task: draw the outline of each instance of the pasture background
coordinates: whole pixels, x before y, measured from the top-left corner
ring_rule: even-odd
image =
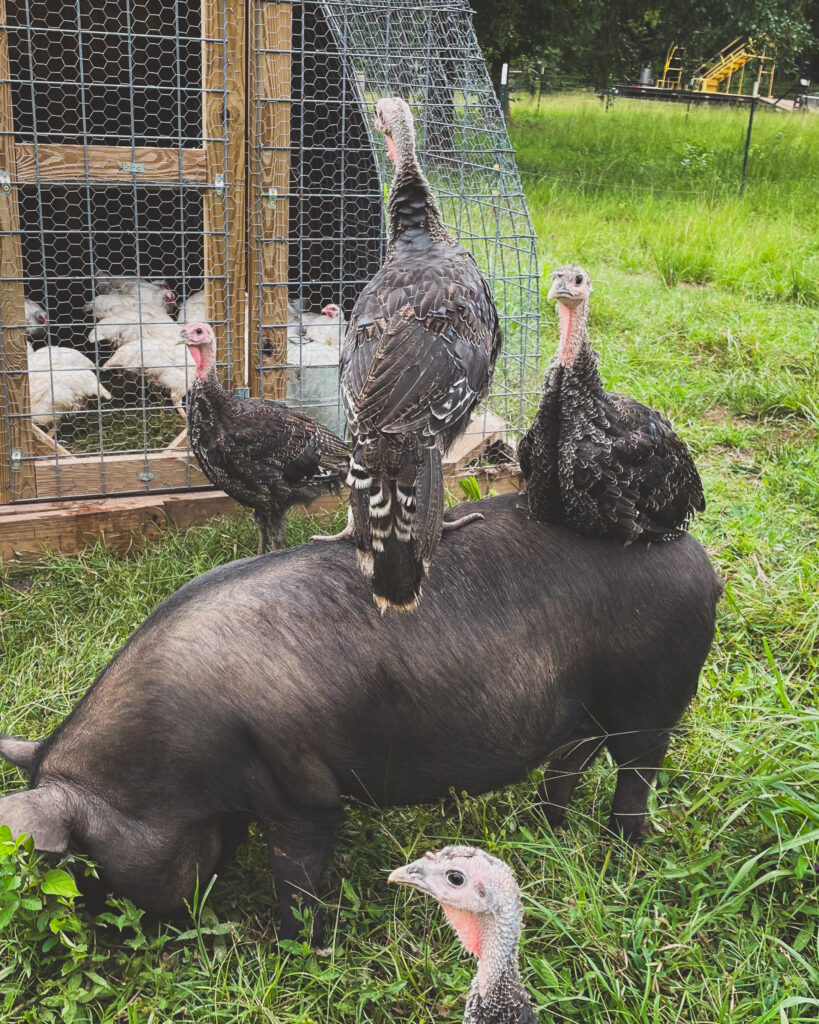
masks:
[[[42,892],[48,864],[24,853],[0,860],[0,1019],[11,1024],[27,1021],[248,1022],[458,1021],[472,970],[434,904],[385,885],[388,869],[455,839],[481,844],[511,862],[522,886],[527,915],[521,966],[544,1021],[625,1022],[815,1022],[819,1014],[819,714],[816,709],[819,591],[819,116],[757,112],[746,195],[736,195],[747,111],[712,110],[618,100],[610,109],[584,94],[513,105],[512,132],[546,271],[565,261],[581,262],[594,282],[592,327],[606,384],[665,410],[694,451],[705,481],[708,509],[693,526],[726,581],[715,643],[699,691],[660,775],[645,844],[635,852],[601,836],[614,781],[612,764],[602,757],[578,790],[566,830],[551,835],[533,801],[536,778],[498,794],[385,813],[351,808],[326,880],[329,951],[317,955],[296,943],[282,959],[275,942],[277,907],[258,834],[184,921],[148,925],[127,903],[112,906],[104,924]],[[238,518],[166,537],[130,559],[95,548],[76,558],[51,558],[0,577],[0,644],[6,669],[0,684],[1,730],[41,736],[65,715],[128,635],[162,598],[205,569],[256,550],[250,519]],[[543,366],[556,345],[556,316],[546,301],[544,283]],[[290,524],[288,542],[302,542],[314,525],[299,519]],[[20,787],[23,774],[4,766],[2,790]],[[28,901],[6,922],[3,911],[23,895]]]

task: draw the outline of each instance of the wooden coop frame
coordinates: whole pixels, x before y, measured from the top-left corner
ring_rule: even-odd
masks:
[[[18,185],[28,183],[58,184],[84,177],[89,183],[130,184],[138,177],[139,185],[189,184],[203,187],[205,261],[213,270],[204,278],[208,316],[217,333],[217,354],[224,355],[228,332],[228,290],[237,295],[243,290],[245,205],[245,4],[229,0],[204,0],[202,6],[202,119],[204,146],[200,149],[122,146],[70,146],[15,142],[6,11],[6,0],[0,0],[0,162],[7,178],[0,195],[0,319],[4,325],[25,323]],[[183,430],[164,452],[75,456],[25,418],[29,403],[25,330],[3,327],[7,406],[13,416],[0,416],[0,506],[46,494],[126,493],[132,490],[162,491],[185,485],[209,486],[195,462],[179,451],[186,435]],[[245,333],[242,304],[233,303],[231,333],[236,339]],[[243,367],[237,359],[231,385],[243,384]],[[23,457],[26,452],[42,457],[33,462]]]
[[[229,387],[280,399],[286,398],[287,319],[291,218],[291,73],[293,41],[293,3],[274,0],[201,0],[202,146],[194,149],[159,146],[65,145],[15,140],[6,0],[0,0],[0,320],[2,324],[4,409],[0,411],[0,564],[28,560],[50,547],[70,554],[102,534],[109,545],[125,549],[137,536],[151,536],[164,521],[186,526],[235,507],[230,498],[212,489],[187,448],[184,429],[163,450],[120,454],[74,454],[31,422],[25,328],[4,326],[24,324],[25,271],[21,240],[20,185],[77,183],[132,186],[192,185],[202,189],[206,308],[217,335],[217,359],[222,363],[231,347]],[[483,492],[518,490],[520,473],[514,464],[465,469],[474,455],[474,444],[464,438],[444,462],[451,488],[465,472],[476,476]],[[253,373],[247,336],[265,341],[272,370],[264,375]],[[482,422],[484,444],[507,444],[504,421],[487,411]],[[333,511],[339,500],[331,496],[312,507]],[[245,280],[247,284],[247,328],[245,320]]]

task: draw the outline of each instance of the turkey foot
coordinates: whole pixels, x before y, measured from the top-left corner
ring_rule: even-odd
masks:
[[[312,535],[310,538],[311,541],[321,541],[330,542],[342,540],[353,536],[354,530],[352,508],[348,508],[347,524],[343,530],[334,535]]]
[[[476,512],[465,515],[458,519],[450,521],[444,521],[442,525],[442,532],[457,530],[463,526],[476,521],[484,520],[484,514]]]

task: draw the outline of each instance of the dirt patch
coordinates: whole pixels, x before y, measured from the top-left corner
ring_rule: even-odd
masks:
[[[736,421],[726,406],[719,404],[707,410],[702,414],[702,419],[708,423],[724,425],[725,424],[734,424]]]

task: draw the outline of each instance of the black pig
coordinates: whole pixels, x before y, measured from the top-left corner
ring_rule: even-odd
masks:
[[[528,520],[518,495],[507,495],[467,506],[484,513],[485,521],[446,535],[415,614],[379,616],[348,543],[309,546],[215,568],[168,598],[130,638],[67,718],[45,739],[33,743],[9,736],[0,741],[0,755],[30,771],[30,789],[0,799],[0,822],[31,834],[41,851],[82,851],[98,861],[107,888],[156,913],[172,912],[236,845],[253,819],[265,833],[282,908],[282,937],[297,935],[294,899],[311,903],[348,795],[382,805],[432,802],[453,788],[475,794],[507,785],[551,759],[541,794],[550,823],[559,824],[579,775],[604,743],[619,767],[611,824],[631,839],[639,836],[651,783],[663,759],[670,733],[695,691],[712,638],[720,586],[703,548],[690,536],[652,547],[584,536]]]

